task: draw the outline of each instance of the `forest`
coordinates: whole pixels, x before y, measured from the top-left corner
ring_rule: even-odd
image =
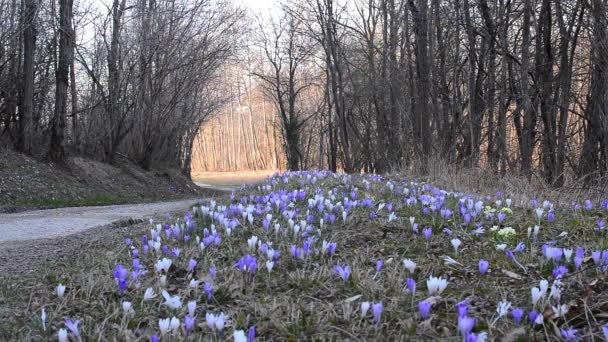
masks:
[[[608,3],[603,0],[350,0],[281,1],[272,13],[256,13],[228,0],[146,0],[78,1],[0,0],[0,144],[59,162],[69,154],[81,154],[111,163],[118,155],[128,157],[147,169],[165,164],[189,173],[191,168],[221,170],[248,169],[321,169],[383,173],[410,167],[432,168],[435,162],[490,169],[498,174],[512,172],[527,177],[537,175],[550,185],[558,187],[573,178],[597,183],[608,170]]]

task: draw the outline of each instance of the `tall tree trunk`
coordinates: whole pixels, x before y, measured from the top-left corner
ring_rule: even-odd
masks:
[[[34,85],[34,64],[36,49],[36,40],[37,34],[36,27],[38,4],[38,0],[24,0],[23,23],[25,27],[23,31],[23,70],[21,96],[19,115],[20,139],[18,144],[19,150],[25,153],[31,153],[34,135],[33,124],[33,107]]]
[[[56,73],[55,105],[54,114],[51,123],[51,137],[49,151],[49,155],[50,159],[60,162],[65,159],[65,154],[64,141],[66,122],[67,102],[69,82],[69,69],[73,59],[72,14],[73,0],[59,0],[60,8],[60,30],[58,63]]]

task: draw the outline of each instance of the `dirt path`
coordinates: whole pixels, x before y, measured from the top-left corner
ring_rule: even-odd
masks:
[[[11,214],[0,214],[0,242],[19,241],[60,237],[69,235],[95,227],[106,225],[118,221],[135,220],[147,218],[154,215],[181,210],[185,211],[197,202],[196,198],[178,201],[138,204],[117,205],[90,207],[74,207],[44,210],[40,210]]]

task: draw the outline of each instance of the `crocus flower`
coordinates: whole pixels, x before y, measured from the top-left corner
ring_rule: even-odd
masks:
[[[143,300],[145,301],[150,300],[156,297],[156,295],[153,288],[147,288],[144,294],[144,296]]]
[[[211,265],[209,272],[211,278],[214,279],[215,279],[216,275],[216,269],[215,265]]]
[[[58,332],[58,341],[61,342],[68,342],[68,333],[66,329],[61,328]]]
[[[126,314],[131,314],[129,313],[133,312],[132,305],[132,303],[128,301],[123,301],[122,304],[123,312]]]
[[[377,259],[376,266],[376,273],[378,273],[382,270],[383,264],[383,262],[380,258],[378,261]]]
[[[251,326],[248,331],[248,338],[247,342],[253,342],[255,341],[255,337],[256,331],[255,326]]]
[[[430,302],[426,301],[420,301],[418,305],[419,309],[419,312],[422,319],[425,320],[428,318],[430,312],[431,304]]]
[[[235,330],[233,334],[234,342],[247,342],[247,339],[243,330]]]
[[[156,335],[152,335],[150,338],[150,342],[159,342],[159,337]]]
[[[41,323],[44,331],[46,331],[46,317],[47,319],[46,313],[44,308],[42,308],[41,315]]]
[[[207,301],[211,301],[211,300],[213,296],[213,286],[211,283],[207,282],[205,282],[204,285],[204,290],[206,294],[207,298]]]
[[[466,316],[468,313],[469,302],[466,300],[465,300],[458,303],[457,306],[458,317],[462,316]]]
[[[378,324],[380,322],[381,316],[383,310],[383,306],[382,302],[377,302],[379,303],[373,303],[372,306],[372,310],[374,318],[374,322],[375,322]]]
[[[194,299],[193,301],[189,301],[187,305],[188,313],[189,315],[193,317],[195,316],[196,308],[196,302]]]
[[[195,325],[195,322],[196,318],[188,314],[189,315],[186,315],[184,319],[185,323],[185,327],[187,335],[188,334],[190,334]]]
[[[410,259],[405,259],[404,258],[403,263],[405,267],[409,272],[413,274],[417,266],[415,262]]]
[[[429,294],[429,295],[433,296],[435,295],[439,295],[446,289],[448,282],[447,280],[442,278],[430,276],[430,277],[427,281],[427,286]]]
[[[560,329],[561,336],[567,341],[578,341],[577,337],[576,336],[577,330],[573,329],[574,328],[572,328],[566,329]]]
[[[458,249],[461,244],[462,243],[460,239],[454,238],[456,239],[452,239],[451,242],[452,245],[456,254],[458,253]]]
[[[197,261],[193,259],[190,259],[188,263],[187,271],[190,272],[192,272],[196,266],[197,265]]]
[[[367,302],[361,302],[361,316],[363,319],[366,315],[370,307],[370,302],[365,301]]]
[[[512,314],[513,320],[516,324],[520,324],[522,316],[523,316],[524,312],[525,311],[521,308],[513,308],[512,310]]]
[[[458,318],[458,329],[462,336],[464,337],[470,332],[471,332],[475,324],[475,318],[470,317],[466,316],[461,316],[459,317]]]
[[[607,324],[603,326],[603,333],[606,341],[607,340],[608,342],[608,324]],[[608,209],[608,206],[607,207]]]
[[[70,331],[73,335],[78,337],[80,336],[78,328],[78,324],[80,323],[80,320],[72,321],[71,319],[65,318],[65,322],[66,326]]]
[[[177,309],[181,308],[182,304],[180,297],[176,295],[177,296],[171,296],[166,290],[162,290],[162,295],[165,300],[164,304],[168,306],[172,309]]]
[[[414,279],[412,278],[408,278],[406,282],[406,285],[411,295],[412,293],[412,296],[415,292],[416,287],[416,283]]]
[[[171,332],[172,331],[178,331],[179,327],[180,327],[180,320],[177,318],[176,317],[172,317],[170,321]]]
[[[56,293],[59,298],[60,296],[60,298],[64,296],[64,294],[66,287],[60,283],[56,286],[55,290],[55,294]]]
[[[485,260],[481,259],[479,262],[479,270],[480,274],[484,275],[487,271],[489,267],[489,262]]]
[[[336,265],[334,269],[336,274],[340,276],[345,282],[348,281],[349,276],[351,271],[349,266],[348,265],[344,265],[340,266],[341,265]]]
[[[531,325],[534,325],[537,317],[539,315],[537,311],[531,310],[528,315],[529,319]]]
[[[497,319],[498,319],[506,315],[508,312],[512,304],[510,303],[512,302],[504,301],[500,301],[497,307],[497,312],[498,316]]]
[[[248,272],[251,274],[255,273],[255,272],[257,268],[257,259],[251,255],[247,254],[248,255],[243,256],[234,266],[238,268],[243,272]]]
[[[423,231],[424,236],[426,240],[429,240],[432,234],[432,228],[425,228]]]

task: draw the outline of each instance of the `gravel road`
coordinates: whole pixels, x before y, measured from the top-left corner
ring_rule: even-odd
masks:
[[[32,211],[10,214],[0,214],[0,242],[20,241],[60,237],[69,235],[95,227],[109,224],[118,221],[133,219],[143,219],[159,214],[181,210],[185,211],[198,201],[195,199],[177,201],[142,204],[134,204],[88,207],[73,207]]]

